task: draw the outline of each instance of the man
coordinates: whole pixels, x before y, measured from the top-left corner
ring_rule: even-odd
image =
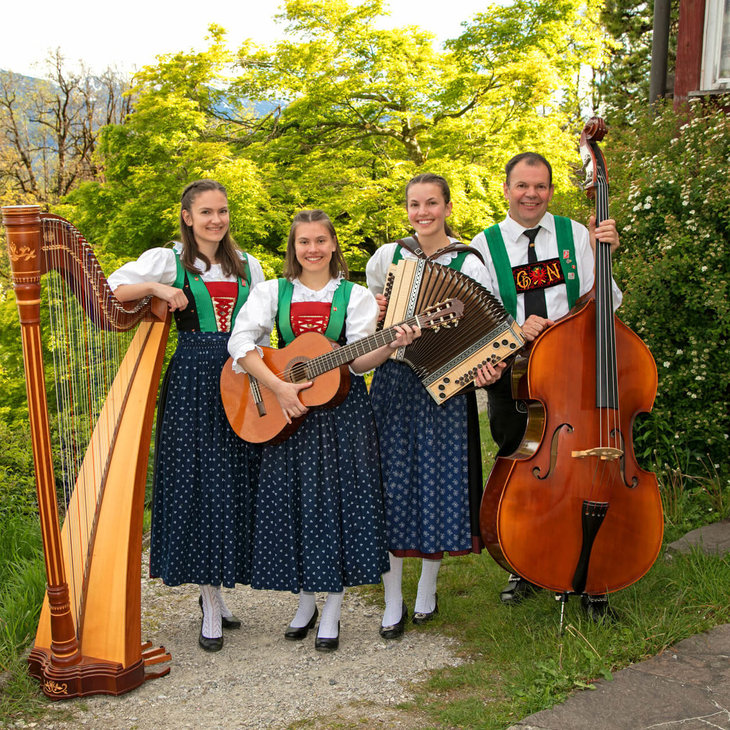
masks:
[[[554,193],[551,165],[543,156],[531,151],[514,156],[505,167],[504,195],[509,204],[507,218],[472,239],[472,245],[482,254],[491,279],[490,288],[522,327],[529,341],[533,340],[557,319],[567,314],[577,298],[591,290],[594,279],[594,251],[596,238],[616,249],[620,243],[615,222],[609,218],[594,229],[594,218],[589,219],[590,230],[576,221],[551,215],[547,210]],[[495,368],[487,367],[491,377],[478,376],[475,384],[488,387],[488,413],[492,435],[499,449],[498,456],[508,456],[515,452],[523,437],[527,422],[527,413],[524,403],[512,399],[510,376],[503,375],[504,363]],[[502,603],[516,605],[538,588],[517,575],[510,575],[509,583],[501,593]],[[584,596],[581,602],[592,618],[601,618],[608,609],[606,597]],[[614,308],[620,304],[622,296],[614,281],[612,289]]]

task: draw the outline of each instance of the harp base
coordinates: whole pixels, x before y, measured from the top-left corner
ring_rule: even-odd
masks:
[[[146,672],[145,666],[171,660],[170,656],[163,647],[151,650],[149,644],[144,644],[142,658],[127,667],[115,662],[110,662],[89,657],[82,657],[81,662],[72,666],[59,667],[53,664],[51,653],[47,648],[33,648],[28,659],[29,673],[40,681],[43,693],[52,700],[61,700],[97,694],[120,695],[137,688],[147,680],[166,675],[171,668],[166,667],[154,672]]]

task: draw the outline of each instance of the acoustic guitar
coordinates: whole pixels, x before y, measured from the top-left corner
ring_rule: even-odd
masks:
[[[457,299],[450,299],[431,306],[423,312],[356,342],[340,347],[320,333],[311,332],[300,335],[287,347],[280,349],[262,347],[263,359],[271,371],[283,379],[293,383],[313,382],[311,386],[298,392],[301,403],[311,409],[335,407],[343,401],[349,389],[349,371],[347,364],[358,357],[393,342],[399,336],[396,327],[402,325],[417,326],[422,329],[436,329],[457,324],[464,311],[463,303]],[[274,444],[286,440],[299,426],[306,416],[295,419],[288,423],[274,393],[247,373],[235,373],[232,367],[233,359],[229,358],[223,368],[220,379],[222,403],[231,427],[238,436],[249,443]]]

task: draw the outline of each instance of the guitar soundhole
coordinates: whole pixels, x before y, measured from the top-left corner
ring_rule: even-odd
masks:
[[[306,360],[293,364],[289,370],[290,380],[291,382],[296,383],[307,382],[308,378],[306,367]]]

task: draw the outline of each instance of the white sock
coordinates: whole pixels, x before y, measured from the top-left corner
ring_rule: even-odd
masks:
[[[382,575],[384,590],[385,609],[382,621],[382,626],[386,627],[395,625],[399,622],[402,616],[403,597],[402,596],[402,581],[403,559],[395,556],[389,552],[390,570]]]
[[[337,638],[339,634],[339,625],[342,603],[344,595],[344,590],[338,593],[329,592],[325,604],[323,608],[319,625],[318,634],[318,638]]]
[[[418,585],[417,595],[414,612],[419,613],[430,613],[434,611],[436,604],[436,596],[437,578],[441,563],[441,560],[422,559],[422,570]]]
[[[219,586],[212,586],[215,592],[216,598],[222,617],[230,619],[234,616],[226,604],[222,593]]]
[[[200,589],[202,600],[203,615],[202,634],[204,637],[212,639],[222,637],[222,620],[221,613],[216,593],[216,587],[211,585],[200,585]]]
[[[301,591],[299,595],[299,600],[298,609],[290,625],[293,628],[301,628],[308,625],[314,613],[316,606],[316,598],[314,592],[309,592]]]

